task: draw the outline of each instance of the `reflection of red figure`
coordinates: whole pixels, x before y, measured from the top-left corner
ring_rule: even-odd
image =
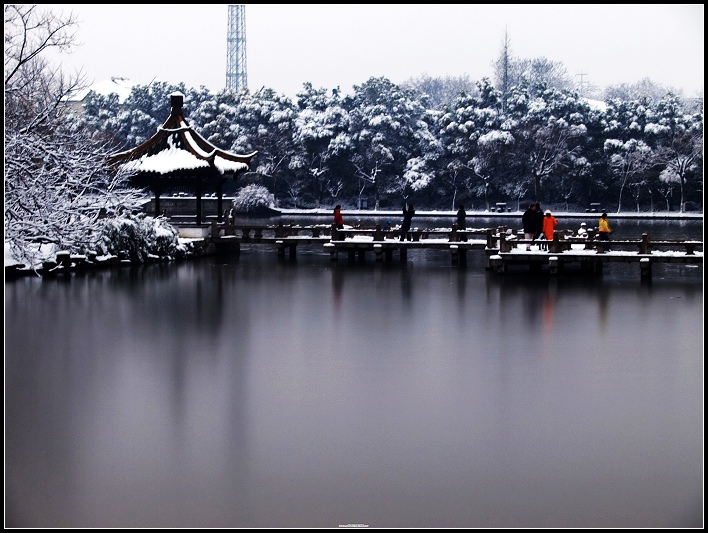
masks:
[[[341,309],[342,302],[343,284],[343,277],[340,272],[334,271],[332,279],[333,283],[333,287],[334,305],[336,311],[339,312]]]
[[[553,327],[554,311],[554,302],[553,297],[548,293],[545,297],[543,304],[543,320],[544,334],[552,334]]]

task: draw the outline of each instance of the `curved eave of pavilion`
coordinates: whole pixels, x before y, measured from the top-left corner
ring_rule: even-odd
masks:
[[[194,130],[181,113],[181,105],[171,113],[168,119],[151,138],[132,149],[111,155],[109,159],[109,163],[121,165],[125,171],[138,174],[148,174],[156,177],[168,175],[172,177],[181,175],[231,178],[248,170],[250,162],[257,152],[249,154],[237,154],[223,150],[213,145]]]

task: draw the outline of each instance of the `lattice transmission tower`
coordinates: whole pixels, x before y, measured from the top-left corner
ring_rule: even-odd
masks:
[[[228,12],[227,55],[226,88],[237,91],[247,87],[246,54],[246,40],[245,5],[228,5]]]

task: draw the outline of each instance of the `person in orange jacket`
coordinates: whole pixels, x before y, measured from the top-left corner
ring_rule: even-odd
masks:
[[[551,241],[553,240],[555,228],[558,223],[556,218],[552,216],[551,210],[546,210],[545,215],[543,221],[543,233],[547,241]]]
[[[611,227],[610,227],[606,212],[603,212],[599,220],[598,231],[599,236],[599,240],[606,241],[610,241],[610,235],[612,231]]]

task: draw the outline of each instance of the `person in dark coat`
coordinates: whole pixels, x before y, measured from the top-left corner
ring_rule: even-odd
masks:
[[[459,204],[457,213],[456,217],[457,223],[457,230],[462,232],[459,239],[460,241],[467,242],[466,225],[466,212],[463,204]]]
[[[537,202],[535,205],[536,206],[535,211],[536,223],[534,229],[534,239],[538,239],[543,232],[544,218],[544,214],[541,208],[541,204]]]
[[[404,204],[403,211],[403,221],[402,223],[400,240],[402,241],[406,239],[410,241],[412,240],[412,237],[410,233],[409,234],[413,215],[416,213],[412,204]]]
[[[522,222],[525,240],[534,240],[536,236],[537,225],[536,214],[536,204],[531,204],[527,209],[522,216]],[[530,251],[530,245],[527,244],[526,249]]]

